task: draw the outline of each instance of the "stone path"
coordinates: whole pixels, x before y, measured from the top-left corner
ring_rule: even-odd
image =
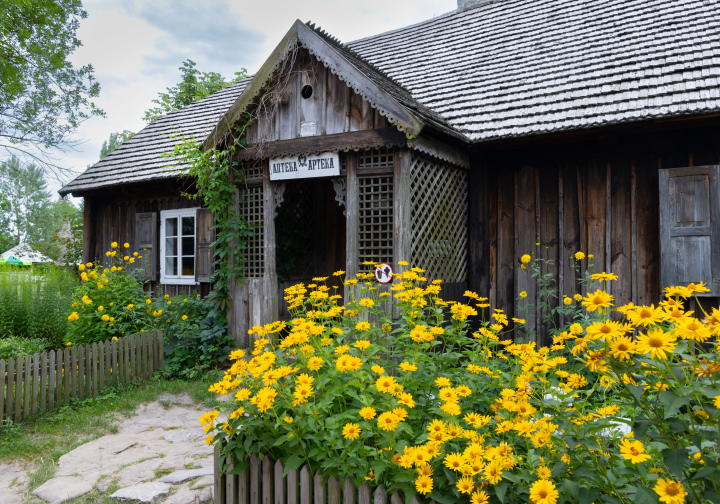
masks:
[[[167,504],[187,504],[210,501],[212,497],[213,468],[212,447],[204,443],[205,434],[199,425],[198,417],[206,408],[197,408],[187,395],[173,396],[165,395],[155,402],[139,407],[133,416],[118,422],[118,431],[84,444],[60,457],[55,477],[36,488],[30,496],[25,487],[28,474],[17,465],[0,465],[0,504],[18,504],[41,500],[54,504],[95,491],[102,494],[109,493],[112,498],[137,502],[161,502]],[[165,408],[160,401],[171,406]]]

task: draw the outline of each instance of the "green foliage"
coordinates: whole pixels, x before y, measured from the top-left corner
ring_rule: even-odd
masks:
[[[119,132],[111,133],[109,139],[103,142],[101,149],[100,156],[101,160],[117,148],[124,142],[136,134],[128,130],[123,130],[125,131]]]
[[[35,338],[28,339],[15,336],[12,336],[0,339],[0,359],[13,359],[20,356],[33,355],[36,353],[40,353],[48,349],[48,341],[43,339]]]
[[[22,164],[18,158],[13,158],[0,164],[0,192],[4,196],[5,204],[0,206],[0,223],[3,231],[0,231],[0,244],[10,245],[0,250],[4,251],[19,243],[28,243],[55,260],[61,259],[65,256],[75,258],[81,246],[82,224],[82,211],[67,200],[54,201],[46,183],[43,170],[34,164]]]
[[[198,311],[198,314],[207,313],[206,317],[198,325],[195,321],[191,324],[174,326],[165,337],[165,367],[163,374],[169,377],[179,377],[185,379],[196,379],[218,364],[219,360],[226,358],[235,342],[233,337],[227,333],[227,324],[221,320],[223,314],[216,309]],[[205,308],[208,302],[204,302]]]
[[[167,93],[159,93],[159,98],[151,101],[157,105],[144,112],[143,120],[150,122],[165,114],[179,109],[201,99],[209,96],[233,83],[245,78],[248,74],[245,69],[235,73],[235,79],[227,81],[217,72],[201,72],[195,68],[196,63],[188,58],[179,69],[182,75],[180,84],[167,89]]]
[[[60,169],[50,158],[37,156],[38,150],[68,147],[77,144],[68,137],[85,120],[92,116],[105,114],[90,100],[99,94],[100,86],[94,79],[92,65],[87,65],[77,69],[67,60],[81,44],[76,35],[80,20],[87,17],[80,0],[3,0],[0,16],[0,121],[0,147],[10,155],[33,158],[45,169]]]
[[[72,294],[78,284],[77,277],[63,268],[48,265],[41,267],[36,266],[31,269],[0,266],[0,338],[16,337],[43,341],[46,347],[56,348],[62,345],[68,328],[67,314],[70,308]]]
[[[720,485],[720,367],[716,337],[720,335],[720,309],[698,317],[685,306],[696,293],[709,291],[703,284],[667,288],[661,306],[615,306],[607,285],[618,277],[607,272],[585,275],[587,295],[563,305],[572,319],[558,329],[551,347],[538,348],[535,343],[511,339],[525,323],[492,308],[487,299],[466,290],[467,302],[446,302],[439,298],[440,283],[426,281],[420,268],[396,274],[390,293],[368,281],[374,276],[369,271],[345,282],[350,302],[340,307],[324,279],[286,289],[291,322],[274,322],[251,330],[256,339],[249,361],[241,349],[231,353],[232,365],[211,390],[229,399],[222,406],[227,420],[217,421],[221,411],[206,412],[200,419],[226,457],[221,464],[235,463],[233,472],[243,471],[251,454],[283,459],[286,471],[308,463],[312,472],[384,485],[388,491],[402,490],[408,501],[418,492],[439,503],[538,503],[674,504],[716,502]],[[548,297],[554,282],[529,255],[520,262],[531,269]],[[479,315],[478,330],[473,333],[467,318]]]
[[[215,222],[216,239],[213,245],[215,260],[215,268],[212,278],[214,288],[211,296],[223,310],[228,294],[228,283],[231,278],[239,279],[243,277],[244,256],[238,252],[244,249],[248,237],[252,236],[253,230],[236,209],[236,200],[237,184],[242,181],[240,163],[233,159],[237,150],[245,148],[246,144],[244,132],[251,119],[247,116],[244,121],[236,130],[234,136],[225,150],[212,149],[202,150],[200,142],[183,136],[168,156],[174,158],[176,164],[183,168],[184,174],[196,180],[197,194],[185,194],[192,199],[201,197],[206,207],[213,211]]]

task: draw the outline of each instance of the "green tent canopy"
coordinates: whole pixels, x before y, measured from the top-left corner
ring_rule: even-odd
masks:
[[[0,257],[0,265],[5,264],[5,265],[24,266],[28,266],[32,265],[32,262],[21,258],[16,258],[15,256],[9,255],[10,256]]]

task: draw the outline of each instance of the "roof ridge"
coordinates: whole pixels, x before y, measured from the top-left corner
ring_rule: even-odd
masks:
[[[343,50],[359,60],[383,77],[385,78],[395,85],[407,91],[412,97],[412,93],[402,84],[369,61],[364,57],[332,35],[310,21],[304,23],[324,40],[335,47]]]

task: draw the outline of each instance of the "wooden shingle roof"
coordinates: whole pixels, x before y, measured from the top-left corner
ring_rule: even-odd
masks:
[[[342,57],[423,123],[471,143],[591,128],[643,120],[720,113],[720,0],[494,0],[463,11],[454,11],[424,22],[343,45],[317,29],[312,32],[323,38]],[[157,120],[61,190],[61,194],[176,175],[164,168],[169,162],[159,154],[171,150],[174,140],[163,136],[180,130],[199,139],[214,127],[241,95],[250,79],[244,80],[213,96]]]

